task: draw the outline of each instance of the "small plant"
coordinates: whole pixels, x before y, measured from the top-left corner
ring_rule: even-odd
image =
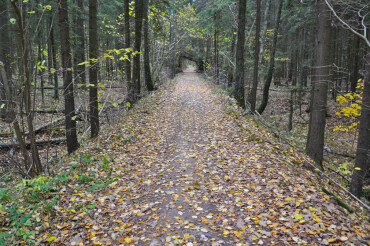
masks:
[[[32,202],[38,202],[43,199],[47,198],[47,197],[51,191],[56,191],[57,187],[50,182],[49,181],[53,179],[50,177],[40,176],[31,180],[23,180],[23,183],[26,188],[24,192],[25,192],[25,197],[27,201]]]
[[[6,203],[10,200],[11,196],[10,193],[10,189],[8,188],[4,188],[6,189],[0,189],[0,204],[5,203]]]
[[[78,179],[80,183],[89,183],[94,180],[94,179],[86,175],[82,175],[78,176]]]

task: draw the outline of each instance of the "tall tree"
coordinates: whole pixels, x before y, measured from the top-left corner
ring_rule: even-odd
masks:
[[[84,24],[84,18],[83,20],[84,12],[84,7],[83,0],[76,0],[77,8],[76,29],[76,33],[77,37],[76,41],[76,51],[74,59],[75,59],[76,72],[77,76],[75,79],[78,83],[85,84],[86,82],[85,65],[76,65],[85,61],[85,45]]]
[[[51,52],[53,68],[57,71],[58,71],[58,65],[56,59],[57,55],[57,47],[54,36],[55,36],[53,24],[53,19],[51,15],[50,17],[50,30],[51,28],[50,35],[50,40]],[[53,98],[57,100],[58,98],[59,100],[59,90],[58,85],[59,87],[58,78],[58,73],[56,72],[54,72],[54,94]]]
[[[325,133],[327,97],[329,72],[330,48],[330,17],[329,12],[323,0],[321,0],[317,2],[317,32],[315,43],[315,54],[314,69],[313,88],[311,98],[312,96],[312,107],[310,113],[309,129],[307,138],[306,151],[315,162],[323,169],[322,163],[323,159],[324,139]]]
[[[9,23],[8,16],[8,11],[7,0],[0,0],[0,60],[3,64],[3,68],[6,69],[7,75],[7,77],[11,79],[10,74],[11,69],[10,68],[9,58],[8,56],[10,52],[8,50],[10,46],[9,40],[9,36],[8,23]],[[0,109],[0,118],[5,118],[6,116],[6,110],[8,102],[7,102],[4,82],[0,83],[0,106],[2,106]]]
[[[143,12],[143,0],[137,0],[135,3],[135,38],[134,51],[138,54],[134,55],[133,62],[133,80],[132,78],[134,85],[134,100],[137,101],[139,97],[141,90],[141,85],[140,74],[141,70],[140,65],[140,55],[139,53],[141,49],[142,32]]]
[[[269,96],[269,91],[271,83],[275,68],[275,57],[277,42],[278,35],[280,23],[280,19],[282,10],[283,0],[279,0],[278,5],[277,16],[275,21],[274,32],[273,41],[270,54],[269,67],[265,82],[263,89],[263,96],[262,101],[257,110],[259,114],[262,114],[266,107],[268,102]]]
[[[91,138],[95,138],[98,134],[100,129],[99,122],[98,97],[98,76],[99,62],[93,62],[89,69],[89,99],[90,115],[91,134]],[[99,55],[98,33],[97,24],[97,0],[89,0],[89,59],[97,59]]]
[[[8,12],[8,1],[6,0],[0,0],[0,60],[4,63],[4,67],[6,68],[7,77],[11,80],[11,76],[10,57],[10,50],[11,46],[10,39],[9,19]]]
[[[17,21],[20,35],[21,46],[20,46],[22,57],[22,84],[23,98],[25,106],[26,116],[30,142],[32,157],[31,175],[33,176],[42,173],[42,167],[38,151],[36,144],[36,140],[33,123],[33,117],[31,111],[32,107],[31,92],[31,78],[29,68],[29,62],[26,36],[24,32],[24,22],[21,11],[18,6],[16,1],[12,1],[11,4],[17,17]]]
[[[255,37],[254,58],[254,63],[253,80],[253,84],[248,96],[248,101],[250,105],[250,109],[253,113],[254,112],[256,107],[256,98],[258,82],[258,74],[260,47],[260,36],[261,16],[261,0],[256,0],[257,15],[256,16],[256,32]]]
[[[267,34],[267,27],[269,16],[268,14],[270,9],[271,4],[271,0],[266,0],[266,2],[264,8],[265,8],[264,11],[262,27],[262,32],[261,30],[262,35],[260,49],[260,63],[264,62],[263,61],[263,57],[265,48],[265,42]]]
[[[149,16],[148,10],[149,0],[144,0],[144,25],[143,29],[144,49],[144,70],[145,82],[146,86],[149,91],[153,91],[154,87],[151,75],[150,60],[150,52],[149,33],[149,21],[148,14]]]
[[[17,141],[20,147],[20,148],[23,158],[24,165],[26,172],[26,174],[29,170],[31,172],[27,174],[31,176],[31,177],[35,175],[36,174],[33,170],[32,165],[32,161],[26,148],[25,138],[20,126],[19,117],[17,117],[16,112],[16,106],[13,100],[13,94],[10,89],[10,86],[8,82],[6,73],[4,68],[5,64],[0,60],[0,83],[2,83],[4,87],[5,92],[5,96],[4,98],[9,102],[6,112],[7,110],[7,115],[9,122],[12,122],[15,134],[17,137]]]
[[[68,19],[68,0],[60,0],[60,4],[58,5],[59,17],[60,38],[61,44],[62,61],[63,73],[63,78],[65,109],[65,123],[67,143],[67,149],[69,154],[73,153],[78,147],[77,134],[76,125],[76,121],[72,119],[75,114],[75,110],[74,93],[71,67],[72,69],[72,60],[70,44],[69,17]]]
[[[236,63],[235,78],[236,82],[235,87],[234,96],[240,105],[243,107],[245,106],[244,97],[244,55],[245,35],[246,13],[246,5],[247,1],[245,0],[239,0],[238,9],[238,21],[237,42]]]
[[[125,44],[124,46],[126,49],[131,47],[130,33],[130,8],[129,3],[130,5],[130,0],[124,0],[124,30],[125,36],[124,40]],[[131,69],[131,63],[130,59],[126,59],[124,62],[125,73],[126,77],[127,88],[128,98],[128,102],[133,103],[134,101],[134,86],[132,82]]]
[[[364,80],[364,87],[361,113],[359,130],[357,147],[355,165],[355,169],[352,176],[350,187],[351,192],[358,197],[362,196],[362,187],[363,189],[365,175],[370,172],[370,51],[368,51],[365,61],[366,76]]]
[[[170,59],[169,64],[170,68],[170,78],[173,79],[175,75],[175,41],[174,43],[175,38],[175,34],[174,30],[175,26],[174,15],[174,0],[171,0],[170,5]]]

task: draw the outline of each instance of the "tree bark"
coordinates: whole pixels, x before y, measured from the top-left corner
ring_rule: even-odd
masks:
[[[0,0],[0,10],[1,8],[0,17],[0,60],[3,62],[6,69],[6,72],[8,79],[11,79],[12,74],[11,71],[10,63],[11,63],[10,57],[11,53],[10,51],[11,45],[9,31],[10,33],[9,23],[10,25],[9,19],[7,1],[5,0]]]
[[[267,34],[267,29],[268,17],[269,9],[270,11],[271,0],[266,0],[265,9],[263,19],[262,32],[262,36],[260,48],[260,63],[264,62],[263,61],[263,57],[265,49],[265,42]]]
[[[317,35],[315,45],[315,62],[314,67],[315,71],[313,81],[312,107],[310,113],[310,120],[306,146],[306,151],[311,158],[323,169],[322,160],[323,162],[323,153],[325,132],[327,97],[329,73],[330,51],[330,15],[323,0],[319,0],[317,3]]]
[[[144,67],[145,83],[148,90],[149,91],[153,91],[154,87],[151,75],[150,60],[150,52],[149,33],[149,21],[148,17],[149,13],[148,10],[149,0],[144,0],[144,25],[143,29],[144,49]]]
[[[263,96],[262,101],[257,110],[259,114],[262,114],[266,107],[268,102],[269,96],[269,91],[271,83],[275,68],[275,57],[277,42],[281,14],[282,8],[283,0],[279,0],[278,6],[278,10],[274,29],[273,43],[271,49],[270,59],[269,64],[269,68],[265,83],[263,89]]]
[[[28,51],[26,45],[26,38],[24,34],[24,31],[22,15],[17,5],[17,1],[12,1],[11,3],[12,5],[18,20],[17,21],[20,34],[21,43],[23,75],[24,75],[23,80],[22,86],[24,91],[24,98],[27,124],[30,134],[29,136],[30,140],[31,149],[32,157],[32,167],[30,167],[33,171],[32,176],[40,174],[42,171],[42,167],[38,152],[37,147],[35,143],[36,139],[35,138],[33,123],[33,119],[31,111],[32,102],[31,101],[31,76],[30,78],[28,63],[29,63],[28,56]]]
[[[124,61],[124,67],[126,76],[127,90],[128,95],[127,96],[127,100],[130,104],[134,102],[134,86],[132,82],[131,67],[131,63],[130,59],[128,59]],[[129,6],[130,0],[124,0],[124,26],[125,32],[124,30],[125,36],[125,43],[124,48],[130,48],[131,44],[130,35],[130,10]],[[127,54],[130,55],[130,53]]]
[[[100,129],[99,122],[98,96],[98,74],[99,62],[93,62],[89,69],[89,106],[90,112],[89,117],[90,115],[91,134],[91,138],[97,137]],[[97,59],[99,54],[98,34],[97,29],[97,0],[89,0],[89,59]]]
[[[350,76],[351,82],[351,92],[356,92],[357,83],[358,77],[358,66],[359,56],[360,40],[361,40],[358,36],[354,36],[353,45],[353,54],[352,67],[351,78]]]
[[[359,129],[356,156],[355,165],[355,169],[353,172],[351,180],[350,189],[351,192],[359,198],[362,194],[362,187],[363,189],[365,175],[369,173],[370,169],[370,52],[368,52],[365,61],[365,69],[367,72],[366,76],[364,80],[364,87],[361,113]]]
[[[50,18],[50,25],[51,30],[50,37],[50,43],[52,52],[53,53],[49,55],[52,55],[52,63],[55,70],[54,77],[54,94],[53,98],[56,100],[59,99],[59,94],[58,89],[59,85],[58,80],[58,65],[56,60],[57,48],[54,38],[54,33],[53,20],[51,16]]]
[[[8,70],[10,70],[8,58],[8,54],[9,54],[8,48],[10,47],[9,40],[9,35],[7,25],[8,27],[8,18],[7,1],[5,0],[0,0],[0,10],[1,8],[0,15],[0,61],[3,62],[3,69],[4,67]],[[5,87],[4,82],[0,82],[0,106],[2,106],[0,109],[0,118],[6,118],[7,116],[7,105],[8,103],[6,99]],[[7,73],[7,77],[9,77],[9,73]]]
[[[248,102],[250,105],[250,109],[253,113],[254,112],[256,107],[256,100],[258,81],[258,74],[260,45],[260,36],[261,16],[261,0],[256,0],[257,6],[256,5],[257,10],[256,21],[256,32],[255,37],[254,58],[254,63],[253,80],[253,84],[250,92],[248,96]]]
[[[175,41],[174,22],[174,0],[171,0],[170,11],[170,45],[169,43],[170,51],[170,59],[169,63],[170,67],[170,77],[172,80],[175,76],[175,44],[174,39]]]
[[[16,116],[16,107],[13,102],[12,93],[8,82],[6,73],[4,68],[5,64],[0,60],[0,81],[3,83],[5,92],[6,98],[9,103],[7,112],[9,120],[12,122],[13,126],[17,139],[19,148],[20,148],[24,161],[25,173],[29,174],[32,178],[35,174],[32,168],[32,161],[27,151],[24,136],[22,133],[20,125],[18,120]]]
[[[64,93],[65,109],[65,116],[66,120],[65,122],[67,145],[67,149],[69,154],[70,154],[77,150],[78,146],[76,126],[76,121],[71,118],[75,116],[75,112],[74,91],[72,77],[72,60],[70,44],[69,19],[68,21],[68,0],[60,0],[60,3],[58,7],[59,15],[59,25],[60,31],[61,49],[62,57],[63,77]],[[55,57],[55,54],[52,55]]]
[[[83,62],[86,60],[85,55],[85,47],[84,26],[84,22],[83,18],[84,14],[84,7],[83,0],[76,0],[78,11],[76,22],[76,31],[77,39],[76,46],[75,63],[77,76],[75,79],[76,82],[82,84],[86,84],[86,82],[85,65],[78,65],[78,64]]]
[[[143,13],[143,0],[137,0],[135,3],[135,37],[134,52],[140,52],[141,48],[142,31]],[[139,54],[135,54],[133,60],[133,73],[134,95],[134,101],[136,102],[139,98],[141,92],[141,88],[140,71],[141,73],[140,59],[141,55]]]
[[[247,0],[239,0],[238,17],[238,25],[236,55],[236,61],[235,82],[235,87],[234,96],[235,98],[242,107],[244,107],[244,71],[244,58],[245,32],[246,10],[246,6]]]

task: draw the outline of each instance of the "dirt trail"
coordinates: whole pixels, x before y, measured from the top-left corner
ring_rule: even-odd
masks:
[[[89,219],[83,222],[90,223],[89,227],[75,229],[75,237],[65,236],[64,242],[75,244],[82,241],[87,244],[98,241],[104,244],[117,245],[123,244],[128,245],[262,245],[327,244],[335,238],[336,242],[345,244],[350,242],[356,245],[366,241],[366,224],[355,216],[349,214],[313,186],[312,181],[301,177],[305,170],[286,165],[292,162],[302,163],[299,156],[304,156],[273,142],[273,136],[250,121],[248,126],[238,126],[226,97],[220,94],[198,74],[192,69],[188,69],[176,79],[175,84],[167,89],[157,93],[155,97],[141,105],[137,105],[135,110],[142,114],[131,123],[137,126],[134,140],[127,144],[118,137],[112,142],[112,136],[119,136],[127,125],[117,126],[117,132],[112,132],[106,140],[103,135],[99,141],[107,143],[100,154],[115,156],[116,161],[113,166],[113,172],[121,175],[117,181],[110,185],[110,190],[93,195],[97,198],[96,212],[89,214]]]
[[[222,106],[208,84],[204,82],[196,72],[191,68],[186,70],[171,90],[162,95],[164,99],[162,108],[154,113],[153,122],[161,130],[156,133],[156,137],[162,140],[166,151],[156,156],[157,166],[150,169],[149,177],[145,176],[145,180],[151,180],[150,188],[152,192],[145,199],[140,198],[138,203],[151,204],[155,211],[135,218],[135,223],[144,225],[145,237],[152,238],[154,234],[156,237],[146,243],[150,245],[163,245],[167,243],[187,244],[184,239],[194,244],[199,243],[211,244],[224,243],[228,245],[232,244],[228,236],[224,235],[225,227],[230,227],[230,234],[233,230],[231,226],[235,227],[234,219],[229,219],[227,213],[234,213],[236,208],[232,205],[228,206],[228,199],[231,204],[236,202],[229,198],[226,192],[229,178],[227,167],[220,165],[221,160],[227,156],[227,146],[232,144],[233,138],[238,138],[239,132],[231,119],[226,115]],[[217,146],[224,146],[222,153]],[[228,139],[224,135],[227,131],[229,135]],[[230,133],[230,128],[236,129]],[[213,180],[217,175],[219,179]]]

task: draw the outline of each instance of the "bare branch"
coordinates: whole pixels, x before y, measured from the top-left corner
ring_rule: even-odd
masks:
[[[370,48],[370,42],[365,35],[363,35],[354,29],[347,23],[341,18],[339,17],[337,13],[329,2],[328,0],[325,0],[325,3],[331,11],[332,13],[339,22],[347,29],[354,34],[360,38],[364,41],[365,41],[366,45]],[[366,34],[366,27],[363,23],[366,15],[362,18],[362,24],[365,28],[364,33]]]

